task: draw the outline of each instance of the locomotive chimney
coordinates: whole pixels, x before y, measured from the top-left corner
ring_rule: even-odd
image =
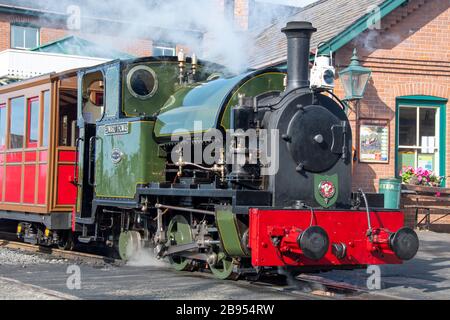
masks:
[[[309,79],[309,67],[310,45],[311,34],[318,30],[314,28],[310,22],[299,21],[288,22],[285,28],[281,31],[287,35],[287,45],[288,49],[287,56],[287,85],[286,92],[303,87],[309,87],[310,84]]]

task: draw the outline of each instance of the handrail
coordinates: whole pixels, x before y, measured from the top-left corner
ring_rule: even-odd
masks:
[[[74,168],[74,177],[73,181],[72,181],[75,186],[81,186],[78,179],[79,174],[78,171],[79,150],[79,145],[80,141],[84,141],[84,138],[80,137],[76,139],[75,148],[75,154],[76,156]]]
[[[95,178],[94,176],[94,181],[92,181],[92,164],[94,160],[95,162],[95,155],[93,154],[94,148],[94,141],[95,141],[99,138],[95,136],[92,136],[89,141],[88,157],[89,161],[88,168],[88,182],[90,186],[95,187]]]

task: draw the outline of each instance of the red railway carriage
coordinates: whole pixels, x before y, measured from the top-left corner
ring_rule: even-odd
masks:
[[[43,222],[47,228],[55,230],[71,229],[71,212],[76,200],[76,188],[73,183],[76,157],[75,140],[77,136],[76,118],[77,112],[77,82],[76,71],[57,74],[51,74],[9,85],[0,88],[0,218],[22,221]]]

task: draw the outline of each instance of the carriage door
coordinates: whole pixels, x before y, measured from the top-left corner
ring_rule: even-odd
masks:
[[[79,118],[81,115],[80,128],[80,137],[77,141],[77,146],[79,157],[78,181],[79,189],[79,193],[77,205],[77,212],[79,217],[84,218],[91,218],[93,214],[92,211],[92,201],[94,196],[95,182],[95,151],[97,142],[96,131],[96,122],[102,119],[104,111],[104,83],[103,74],[100,70],[81,75],[79,80],[81,99],[79,99]]]

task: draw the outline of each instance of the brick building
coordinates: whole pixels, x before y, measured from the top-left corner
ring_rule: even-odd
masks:
[[[319,52],[325,53],[330,50],[334,51],[335,65],[339,71],[348,66],[354,48],[357,49],[362,65],[372,70],[372,75],[364,97],[358,106],[351,104],[349,115],[353,127],[355,156],[353,185],[372,192],[378,189],[379,179],[396,176],[403,166],[424,167],[431,169],[441,176],[450,176],[450,113],[447,106],[450,95],[450,0],[322,0],[314,3],[287,19],[311,21],[318,30],[313,36],[311,49],[314,50],[320,42],[324,43],[319,48]],[[253,67],[259,67],[282,64],[286,59],[286,40],[280,29],[285,25],[285,21],[273,25],[265,30],[256,37],[256,50],[252,61]],[[360,136],[366,127],[374,124],[387,128],[385,134],[389,137],[384,158],[373,158],[371,162],[361,153]],[[341,98],[345,97],[342,85],[338,79],[335,93]],[[450,178],[446,178],[445,185],[450,188]]]
[[[163,26],[153,25],[149,22],[137,21],[139,22],[129,20],[133,13],[122,14],[113,10],[107,5],[96,4],[96,8],[92,8],[92,1],[64,1],[0,0],[0,51],[8,49],[30,49],[56,41],[71,35],[77,36],[83,39],[113,48],[118,51],[124,52],[134,56],[165,55],[175,55],[177,48],[186,48],[182,40],[187,33],[191,37],[203,37],[203,31],[192,29],[187,27],[182,30]],[[80,10],[80,28],[71,28],[68,23],[72,14],[78,14],[70,8],[71,3],[75,3]],[[153,0],[143,4],[150,10],[159,4],[160,0]],[[166,41],[164,35],[173,35],[176,31],[178,39],[171,37],[170,41]],[[154,34],[158,34],[158,39],[154,39]],[[123,32],[130,29],[130,32]]]

